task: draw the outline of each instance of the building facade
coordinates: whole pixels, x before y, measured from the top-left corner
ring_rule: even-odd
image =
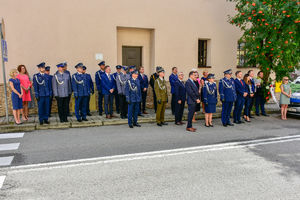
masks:
[[[197,68],[201,76],[203,70],[207,69],[210,73],[214,73],[217,80],[223,77],[223,71],[230,68],[234,71],[239,70],[245,72],[249,69],[238,68],[238,63],[243,63],[239,59],[242,55],[237,42],[243,33],[238,28],[229,24],[227,15],[235,15],[235,4],[224,0],[95,0],[49,0],[45,1],[37,0],[0,0],[1,5],[0,12],[5,21],[6,33],[6,39],[8,46],[8,61],[6,65],[6,79],[9,80],[9,71],[21,64],[25,65],[31,75],[38,71],[36,65],[42,62],[51,67],[51,75],[56,71],[56,64],[64,61],[68,61],[68,70],[75,74],[75,65],[81,61],[87,68],[87,73],[91,73],[93,80],[95,72],[100,69],[97,64],[104,59],[114,73],[116,65],[131,65],[144,66],[146,75],[152,74],[157,66],[163,66],[166,71],[166,81],[171,71],[172,67],[176,66],[179,70],[184,72],[186,80],[189,72],[192,68]],[[2,69],[0,71],[0,83],[3,83]]]

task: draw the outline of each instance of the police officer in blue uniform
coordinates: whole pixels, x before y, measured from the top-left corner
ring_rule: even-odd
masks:
[[[127,73],[128,67],[129,66],[124,66],[123,65],[121,74],[118,75],[116,79],[116,83],[118,91],[120,104],[120,108],[121,112],[120,117],[123,119],[127,118],[128,106],[127,102],[126,101],[125,90],[127,79],[128,81],[131,77],[130,74]]]
[[[40,126],[44,124],[42,123],[49,124],[48,118],[49,118],[50,99],[51,99],[52,94],[52,90],[51,77],[47,74],[43,73],[45,72],[45,63],[43,62],[38,65],[37,66],[40,72],[36,74],[34,74],[33,79],[33,83],[35,95],[36,98],[38,103],[38,110]]]
[[[227,127],[228,126],[233,126],[233,125],[230,121],[230,115],[232,110],[233,104],[233,102],[235,102],[237,97],[235,88],[234,79],[231,77],[232,73],[231,69],[224,71],[224,78],[220,79],[219,85],[219,89],[220,99],[222,103],[222,111],[221,118],[223,125],[223,126]]]
[[[234,119],[234,123],[239,124],[244,123],[246,122],[241,121],[241,113],[245,103],[245,98],[248,94],[247,91],[246,84],[243,79],[243,76],[241,71],[237,71],[235,74],[237,78],[234,81],[236,90],[237,98],[235,104],[233,117]]]
[[[136,66],[136,65],[133,65],[128,67],[129,69],[129,73],[131,77],[134,70],[135,72]]]
[[[102,116],[103,108],[103,99],[104,97],[102,93],[101,78],[101,76],[105,74],[104,67],[105,69],[105,61],[101,61],[98,65],[100,68],[100,70],[95,73],[95,79],[96,85],[98,92],[98,101],[99,115]]]
[[[86,73],[86,68],[87,70],[86,66],[83,66],[83,74],[85,74],[87,79],[88,85],[90,91],[90,95],[88,97],[86,108],[86,115],[88,116],[92,116],[90,112],[90,105],[89,107],[90,101],[90,96],[94,94],[94,85],[90,74]]]
[[[125,88],[126,100],[128,104],[128,123],[130,128],[134,128],[132,127],[135,126],[140,127],[140,126],[137,122],[138,118],[139,106],[141,99],[141,93],[140,82],[138,78],[138,71],[136,68],[135,70],[131,72],[132,76],[127,82]]]
[[[114,91],[115,102],[116,110],[118,114],[120,113],[120,109],[119,98],[118,90],[117,85]],[[117,79],[117,76],[122,73],[121,72],[122,67],[121,65],[117,65],[116,68],[117,71],[114,73],[113,72],[113,77],[116,83]]]
[[[48,67],[45,67],[45,74],[48,74],[50,77],[51,83],[52,81],[53,76],[51,75],[50,74],[50,66],[46,66]],[[52,106],[53,96],[53,95],[49,97],[51,97],[50,101],[49,116],[50,118],[51,116],[51,112]]]
[[[70,71],[67,70],[67,62],[65,61],[63,62],[64,68],[65,73],[69,75],[70,81],[71,79],[71,75]],[[70,103],[71,97],[73,90],[69,96],[68,97],[68,101],[70,105]],[[68,116],[73,116],[70,114],[70,110],[69,105],[67,109],[68,109]]]
[[[83,71],[83,65],[82,63],[78,63],[75,67],[77,69],[77,73],[73,74],[72,77],[72,88],[74,93],[75,101],[75,114],[78,122],[87,121],[88,121],[86,118],[86,107],[88,99],[88,97],[90,94],[90,90],[88,81],[86,75],[82,73]],[[81,112],[81,116],[80,117],[79,111]]]
[[[209,74],[207,77],[208,82],[206,83],[205,84],[203,88],[203,98],[205,106],[205,126],[208,127],[213,127],[212,122],[212,113],[215,113],[216,111],[216,105],[218,101],[217,94],[217,87],[215,81],[214,83],[215,76],[214,78],[214,74]]]
[[[69,122],[67,118],[68,114],[69,104],[69,97],[72,93],[72,91],[71,78],[69,74],[65,72],[65,63],[60,63],[56,65],[58,69],[58,70],[53,76],[52,83],[53,95],[55,98],[57,102],[58,110],[60,121],[61,123],[68,122]]]

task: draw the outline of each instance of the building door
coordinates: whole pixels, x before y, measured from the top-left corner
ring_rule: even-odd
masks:
[[[122,49],[122,65],[129,66],[136,65],[136,68],[139,69],[139,68],[142,64],[142,59],[141,54],[142,48],[140,47],[127,47],[123,46]]]

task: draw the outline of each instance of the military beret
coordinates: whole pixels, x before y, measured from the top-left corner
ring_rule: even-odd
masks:
[[[43,62],[39,64],[36,66],[39,68],[44,68],[45,67],[45,63]]]
[[[225,74],[232,74],[232,70],[230,69],[223,72]]]
[[[97,65],[102,66],[100,65],[105,65],[105,61],[102,61]]]
[[[117,65],[116,68],[117,69],[121,69],[123,67],[121,65]]]
[[[50,66],[46,66],[48,67],[45,67],[45,71],[50,71]]]
[[[156,68],[156,72],[157,71],[163,67],[157,66]]]

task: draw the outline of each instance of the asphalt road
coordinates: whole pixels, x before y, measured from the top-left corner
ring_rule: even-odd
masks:
[[[5,178],[0,194],[0,199],[300,199],[300,129],[299,118],[295,117],[290,118],[286,121],[280,120],[280,116],[275,114],[268,117],[261,116],[254,118],[252,122],[225,128],[221,124],[220,119],[214,119],[214,128],[205,128],[203,119],[193,125],[199,129],[194,133],[186,131],[184,126],[177,126],[170,122],[168,126],[159,127],[154,124],[142,124],[142,128],[129,129],[127,125],[95,127],[60,130],[49,130],[26,132],[23,138],[1,139],[0,144],[15,143],[20,143],[17,150],[0,151],[0,156],[14,156],[11,166],[0,168],[0,176]]]

